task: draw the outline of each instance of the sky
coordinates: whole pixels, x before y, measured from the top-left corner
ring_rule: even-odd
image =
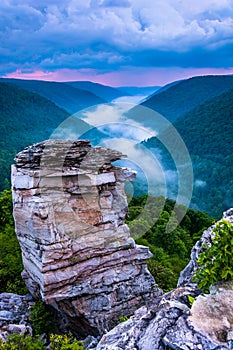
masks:
[[[0,76],[28,79],[35,79],[59,81],[82,80],[88,80],[112,86],[160,86],[173,81],[197,75],[216,74],[233,74],[233,0],[0,0]]]

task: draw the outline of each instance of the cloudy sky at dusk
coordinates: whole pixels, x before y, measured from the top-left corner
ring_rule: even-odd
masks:
[[[190,76],[208,74],[233,74],[233,0],[228,0],[0,0],[0,76],[62,81],[69,80],[90,80],[114,86],[127,85],[163,85],[168,82]]]

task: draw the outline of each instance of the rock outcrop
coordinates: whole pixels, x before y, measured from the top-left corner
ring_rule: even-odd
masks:
[[[213,237],[213,227],[205,231],[192,250],[190,264],[182,271],[178,286],[175,290],[165,294],[154,302],[149,308],[141,308],[127,321],[117,326],[107,334],[103,336],[95,350],[164,350],[168,349],[181,350],[214,350],[233,349],[233,310],[232,306],[233,294],[233,282],[219,283],[212,287],[209,295],[200,295],[200,291],[195,283],[192,282],[192,277],[197,265],[196,261],[202,249],[202,243],[211,244],[211,237]],[[224,218],[228,220],[233,224],[233,208],[224,213]],[[192,306],[190,305],[189,296],[196,298]]]
[[[19,334],[32,335],[32,328],[30,322],[30,309],[35,303],[32,298],[29,294],[24,296],[22,296],[10,293],[1,293],[0,296],[0,339],[5,341],[8,336],[12,334]]]
[[[50,140],[28,147],[17,155],[16,164],[12,166],[12,179],[14,214],[16,233],[21,247],[24,267],[23,277],[30,293],[37,298],[41,298],[47,303],[62,313],[65,322],[79,335],[93,334],[98,335],[111,328],[119,322],[119,317],[131,315],[137,309],[161,294],[146,266],[146,261],[151,255],[147,247],[136,245],[124,220],[127,213],[127,202],[124,190],[124,182],[133,180],[136,174],[128,169],[113,166],[111,162],[119,159],[123,156],[120,152],[99,147],[91,147],[88,141],[60,141]]]
[[[181,273],[179,278],[178,285],[179,286],[185,285],[188,283],[192,283],[192,279],[195,271],[198,266],[197,264],[197,260],[201,251],[202,251],[202,245],[211,246],[212,242],[212,239],[214,235],[213,231],[213,227],[215,227],[215,225],[214,225],[206,230],[205,230],[201,238],[197,241],[195,245],[192,249],[189,263]],[[223,218],[227,220],[233,225],[233,210],[232,208],[223,213]]]

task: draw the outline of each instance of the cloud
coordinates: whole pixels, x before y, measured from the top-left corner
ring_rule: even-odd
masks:
[[[104,140],[103,145],[105,147],[109,147],[117,150],[127,155],[127,159],[122,161],[118,161],[117,164],[135,169],[138,173],[137,177],[140,179],[144,178],[147,184],[149,193],[153,194],[166,196],[167,190],[165,175],[166,175],[164,170],[154,154],[141,145],[139,145],[128,137],[126,134],[124,137],[114,138],[110,140]]]
[[[136,105],[134,104],[121,102],[121,99],[119,99],[114,102],[116,103],[107,104],[103,104],[93,107],[87,109],[78,113],[79,118],[83,119],[87,123],[96,127],[104,133],[110,139],[115,138],[119,139],[124,138],[135,141],[136,142],[140,142],[156,135],[156,131],[149,128],[150,127],[145,127],[141,124],[131,119],[126,118],[125,114]]]
[[[1,20],[0,37],[1,43],[0,58],[1,62],[0,71],[1,75],[19,70],[24,72],[45,71],[55,71],[61,69],[77,70],[85,68],[94,70],[98,75],[122,70],[128,67],[134,67],[135,71],[139,67],[204,67],[233,67],[232,58],[233,18],[233,5],[231,0],[204,0],[200,1],[182,0],[117,0],[71,0],[61,1],[53,0],[49,1],[26,0],[23,5],[21,0],[4,0],[0,2]]]

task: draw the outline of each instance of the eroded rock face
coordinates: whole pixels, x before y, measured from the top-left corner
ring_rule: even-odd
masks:
[[[24,268],[23,277],[30,292],[36,298],[40,297],[46,302],[62,312],[65,320],[79,334],[99,334],[117,324],[120,316],[132,314],[137,308],[161,294],[146,266],[146,261],[151,255],[147,247],[136,246],[124,221],[127,211],[127,202],[124,190],[124,182],[133,180],[136,174],[130,170],[113,166],[111,162],[124,156],[119,152],[99,147],[91,147],[88,141],[60,141],[50,140],[28,147],[17,155],[15,164],[12,168],[12,177],[14,216],[17,236],[21,246]]]
[[[149,308],[141,308],[126,322],[117,326],[107,334],[103,336],[95,350],[166,350],[167,348],[177,350],[216,350],[233,349],[233,309],[232,305],[233,297],[233,286],[232,282],[219,283],[211,288],[210,295],[200,295],[200,291],[195,283],[192,282],[192,277],[197,265],[196,261],[202,249],[202,243],[211,244],[211,237],[213,237],[213,226],[203,233],[203,235],[194,247],[191,253],[191,260],[187,267],[182,271],[178,285],[176,289],[155,300]],[[228,220],[233,224],[233,208],[224,213],[224,218]],[[188,296],[196,298],[191,307]]]

